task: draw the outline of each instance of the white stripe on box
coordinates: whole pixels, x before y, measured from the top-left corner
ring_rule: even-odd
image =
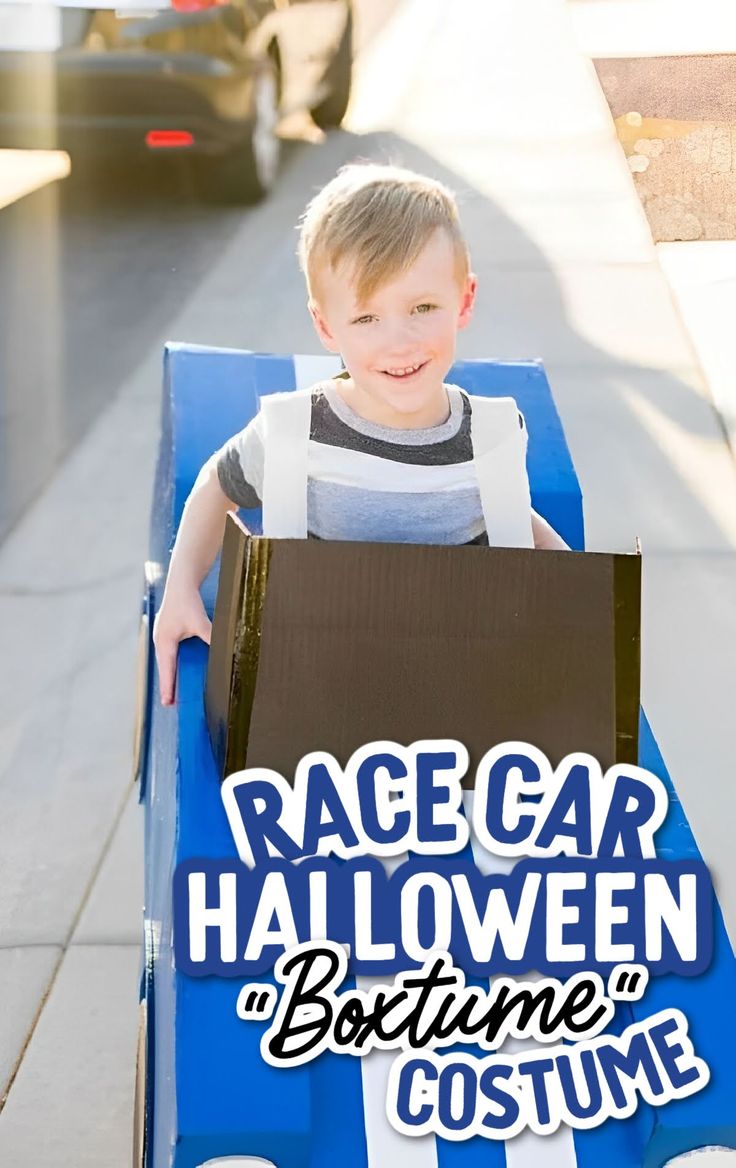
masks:
[[[506,1168],[539,1168],[540,1164],[547,1168],[578,1168],[572,1128],[562,1123],[553,1135],[541,1136],[526,1129],[513,1139],[504,1142]],[[499,856],[486,850],[473,834],[471,829],[471,846],[476,867],[484,875],[507,875],[517,862],[516,858]],[[509,1039],[500,1048],[509,1053],[543,1049],[533,1041]],[[472,824],[474,790],[465,790],[463,794],[464,809],[468,821]],[[531,972],[525,976],[525,980],[533,980],[536,975]]]
[[[364,1119],[366,1136],[368,1168],[437,1168],[438,1164],[435,1135],[409,1138],[396,1132],[389,1123],[386,1113],[387,1086],[390,1069],[397,1056],[397,1051],[374,1050],[361,1059]],[[368,992],[374,984],[390,982],[391,977],[358,975],[356,979],[356,988]],[[382,859],[383,866],[389,876],[410,857],[407,852]]]
[[[505,1142],[506,1168],[538,1168],[542,1165],[546,1168],[576,1168],[577,1162],[572,1129],[562,1123],[556,1132],[546,1136],[540,1136],[526,1129],[513,1139]],[[534,1044],[524,1044],[524,1049],[532,1048]]]
[[[397,1056],[397,1050],[374,1050],[361,1059],[364,1118],[368,1168],[438,1168],[436,1137],[432,1135],[410,1138],[397,1132],[389,1123],[386,1112],[387,1083],[391,1067]],[[358,976],[355,983],[360,990],[367,991],[375,984],[390,981],[384,976],[369,977]]]

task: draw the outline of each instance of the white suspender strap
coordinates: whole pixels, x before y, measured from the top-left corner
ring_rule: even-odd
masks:
[[[342,367],[341,358],[334,353],[314,356],[295,355],[293,359],[296,391],[265,396],[261,403],[264,425],[263,534],[275,538],[306,538],[308,531],[307,501],[308,481],[308,450],[311,421],[311,391],[307,392],[314,383],[337,374]]]
[[[488,398],[472,395],[471,400],[471,433],[475,468],[490,546],[534,547],[531,519],[531,502],[526,466],[527,431],[520,426],[518,408],[513,398]],[[307,538],[308,449],[311,420],[311,391],[296,391],[265,396],[262,402],[264,431],[263,534],[273,538]]]
[[[513,398],[487,398],[469,394],[471,403],[471,434],[475,468],[490,546],[513,547],[534,547],[531,517],[531,500],[526,465],[527,431],[521,426],[518,408]]]
[[[295,392],[264,396],[261,405],[264,422],[263,535],[274,538],[305,539],[307,535],[308,450],[311,419],[311,392]]]

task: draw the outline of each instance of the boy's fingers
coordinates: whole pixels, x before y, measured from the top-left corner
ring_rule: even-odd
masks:
[[[159,684],[161,701],[162,705],[169,705],[173,703],[177,653],[178,646],[176,642],[167,642],[156,646],[156,653],[159,675]]]
[[[189,630],[174,637],[157,635],[154,627],[154,645],[159,678],[160,701],[162,705],[173,705],[176,679],[178,649],[180,639],[195,636],[201,639],[209,646],[211,637],[211,623],[204,610],[200,617],[196,617]]]
[[[204,614],[196,634],[208,645],[211,643],[211,636],[212,626],[211,621]]]

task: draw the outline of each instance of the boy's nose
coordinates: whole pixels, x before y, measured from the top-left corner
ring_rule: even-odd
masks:
[[[417,339],[414,330],[411,325],[402,325],[397,327],[387,339],[386,352],[394,359],[396,364],[400,364],[402,360],[408,359],[408,363],[417,356]]]

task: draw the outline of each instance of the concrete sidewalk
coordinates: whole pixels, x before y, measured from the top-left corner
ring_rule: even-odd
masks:
[[[259,348],[316,352],[288,235],[308,194],[349,157],[395,157],[445,178],[458,189],[482,287],[475,323],[462,340],[461,355],[544,358],[583,485],[589,548],[629,550],[640,535],[644,551],[644,702],[700,846],[715,875],[733,937],[736,933],[736,859],[730,834],[736,808],[729,740],[736,652],[736,471],[696,355],[661,268],[593,69],[577,48],[563,0],[455,0],[408,0],[358,63],[356,92],[347,129],[366,136],[331,135],[324,147],[299,155],[269,205],[246,214],[231,244],[161,338],[254,346],[245,321],[257,322]],[[7,1098],[0,1116],[0,1162],[18,1168],[120,1168],[129,1165],[141,894],[141,820],[129,778],[137,614],[158,423],[161,346],[148,351],[98,422],[0,551],[0,619],[4,632],[0,792],[0,996],[0,1075]],[[243,271],[259,272],[259,280],[244,282]]]
[[[700,846],[714,874],[732,937],[736,936],[736,871],[731,832],[736,806],[730,736],[736,635],[736,476],[721,416],[715,408],[698,356],[664,274],[592,65],[579,49],[566,6],[559,0],[483,4],[459,0],[450,19],[441,0],[413,0],[400,13],[406,33],[423,19],[426,27],[414,63],[399,80],[399,41],[375,42],[367,67],[384,80],[377,114],[369,84],[352,106],[349,127],[361,133],[381,129],[391,108],[391,131],[441,162],[457,176],[471,241],[483,230],[494,259],[479,268],[482,303],[488,303],[492,322],[479,342],[477,325],[471,341],[485,355],[544,358],[583,488],[589,549],[629,550],[638,534],[644,550],[643,700]],[[488,218],[487,203],[501,211],[496,224]]]

